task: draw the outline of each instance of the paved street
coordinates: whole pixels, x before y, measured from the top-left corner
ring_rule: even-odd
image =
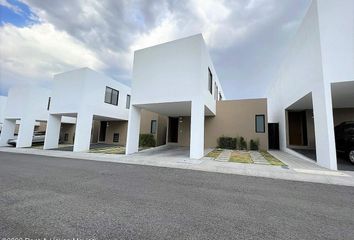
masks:
[[[354,188],[341,186],[299,182],[186,170],[83,160],[0,152],[0,237],[41,238],[45,237],[70,238],[121,239],[351,239],[354,235]]]

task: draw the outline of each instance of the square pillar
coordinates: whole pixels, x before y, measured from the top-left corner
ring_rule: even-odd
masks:
[[[140,123],[141,117],[141,109],[136,107],[132,105],[130,111],[129,116],[128,127],[127,136],[126,151],[126,155],[138,152],[139,144]]]
[[[88,151],[90,147],[91,133],[93,119],[93,115],[90,113],[85,113],[80,112],[77,116],[76,127],[75,133],[74,146],[73,151],[76,152],[83,152]]]
[[[58,148],[59,137],[61,125],[61,116],[49,114],[47,123],[45,139],[44,145],[43,149],[49,149]]]
[[[22,118],[20,123],[19,130],[16,147],[17,148],[31,147],[34,134],[35,119],[26,118]]]
[[[332,100],[330,84],[328,83],[321,83],[322,86],[315,89],[312,94],[313,98],[314,121],[315,127],[316,153],[317,157],[317,164],[323,167],[333,170],[337,170],[337,162],[335,140],[334,129]]]
[[[199,100],[194,100],[191,104],[191,117],[190,138],[190,158],[195,159],[199,159],[203,157],[204,155],[204,129],[205,113],[204,104]]]
[[[16,125],[16,120],[10,119],[4,119],[4,123],[3,124],[1,133],[0,138],[0,146],[8,146],[7,141],[14,138],[15,129]]]

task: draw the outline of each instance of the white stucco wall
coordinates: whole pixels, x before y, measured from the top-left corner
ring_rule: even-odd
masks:
[[[29,118],[40,121],[46,121],[48,112],[47,111],[47,107],[48,101],[50,94],[50,90],[44,88],[32,86],[18,86],[10,89],[8,93],[8,98],[5,113],[5,118],[12,119],[18,119]]]
[[[188,101],[201,98],[206,106],[215,113],[215,105],[214,96],[209,93],[208,88],[208,66],[211,70],[213,75],[213,81],[217,83],[224,99],[223,91],[205,45],[202,35],[198,34],[193,36],[165,43],[136,51],[134,55],[134,61],[132,87],[132,105],[156,103],[181,102]]]
[[[127,86],[122,84],[88,68],[82,68],[71,71],[55,75],[54,78],[52,92],[51,96],[52,98],[50,110],[50,114],[75,114],[84,111],[89,111],[91,114],[101,116],[117,119],[128,120],[129,109],[126,109],[126,97],[128,93],[130,96],[130,88]],[[119,94],[118,106],[104,103],[106,86],[118,90]]]
[[[1,127],[4,121],[5,112],[7,100],[7,97],[5,96],[0,96],[0,129],[1,131]]]

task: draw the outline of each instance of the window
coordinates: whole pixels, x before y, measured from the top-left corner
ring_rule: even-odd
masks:
[[[113,136],[113,142],[119,142],[119,133],[114,133]]]
[[[219,94],[219,100],[221,101],[222,100],[222,96],[220,92]]]
[[[265,115],[256,115],[255,121],[256,127],[256,133],[264,133],[265,131]]]
[[[127,95],[126,102],[126,108],[129,109],[130,109],[130,102],[131,96],[129,95]]]
[[[120,92],[116,90],[109,87],[106,87],[105,96],[105,103],[111,104],[114,105],[118,105],[119,93]]]
[[[218,98],[218,87],[216,83],[215,82],[215,87],[214,100],[216,100],[217,102]]]
[[[49,97],[47,106],[47,110],[49,110],[50,109],[51,97]]]
[[[213,76],[211,71],[209,67],[208,69],[208,81],[209,81],[208,85],[209,83],[208,88],[210,93],[212,94],[213,80]]]
[[[157,126],[157,121],[155,120],[151,120],[151,129],[150,133],[152,134],[156,134]]]

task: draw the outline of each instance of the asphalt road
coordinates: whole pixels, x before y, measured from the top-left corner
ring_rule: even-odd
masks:
[[[298,182],[232,175],[124,164],[119,164],[8,153],[0,153],[0,237],[23,238],[47,238],[136,239],[319,239],[354,239],[354,188],[340,186]]]

